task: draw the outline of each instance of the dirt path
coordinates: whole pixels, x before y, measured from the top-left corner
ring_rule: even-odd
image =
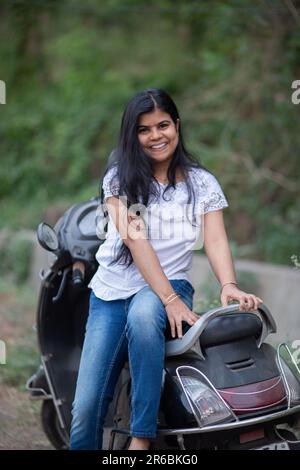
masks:
[[[38,356],[35,333],[32,329],[35,319],[36,300],[29,288],[23,289],[15,289],[14,283],[1,280],[0,287],[0,339],[5,341],[7,349],[7,365],[0,364],[0,449],[15,450],[38,449],[42,450],[53,448],[45,436],[40,423],[40,410],[41,402],[30,400],[29,395],[25,390],[26,381],[38,365]]]
[[[53,448],[47,439],[41,427],[39,416],[39,409],[42,402],[36,402],[30,401],[27,393],[19,391],[15,388],[1,384],[0,389],[0,449],[15,450],[49,450]]]

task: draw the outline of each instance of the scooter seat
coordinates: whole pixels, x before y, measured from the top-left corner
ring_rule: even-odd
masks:
[[[251,336],[258,337],[261,332],[262,326],[262,322],[255,314],[249,313],[243,313],[242,315],[240,314],[222,315],[211,320],[200,336],[200,341],[203,348],[211,347]]]

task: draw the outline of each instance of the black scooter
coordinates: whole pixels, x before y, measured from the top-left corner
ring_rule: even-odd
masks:
[[[186,330],[183,339],[167,339],[160,409],[158,419],[158,432],[154,447],[158,449],[293,449],[299,447],[293,428],[299,423],[300,411],[300,372],[287,345],[282,343],[276,350],[264,341],[269,334],[276,331],[275,322],[266,305],[261,305],[257,311],[240,312],[238,303],[224,307],[216,308],[201,314],[198,321]],[[41,357],[41,364],[38,370],[26,383],[32,399],[42,399],[41,416],[43,428],[48,438],[56,449],[68,449],[71,412],[87,316],[90,290],[86,286],[98,267],[94,255],[103,241],[97,236],[99,199],[95,198],[70,208],[57,223],[54,229],[42,222],[37,229],[38,242],[47,250],[53,252],[53,260],[50,268],[40,273],[41,285],[37,313],[37,334]],[[127,364],[121,373],[107,417],[104,435],[107,449],[125,449],[129,436],[130,398],[130,377]]]

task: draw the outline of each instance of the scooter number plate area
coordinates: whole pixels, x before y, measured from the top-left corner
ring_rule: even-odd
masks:
[[[270,443],[270,444],[255,448],[252,450],[290,450],[288,443],[283,441],[283,442]]]

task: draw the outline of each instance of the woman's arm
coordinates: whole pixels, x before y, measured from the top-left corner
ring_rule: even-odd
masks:
[[[257,309],[258,305],[264,301],[252,294],[247,294],[234,285],[236,282],[236,276],[233,264],[232,254],[230,249],[226,232],[224,225],[223,214],[222,209],[205,214],[204,219],[204,248],[213,271],[221,285],[227,284],[221,290],[221,300],[223,307],[231,300],[239,300],[241,309]]]
[[[135,264],[148,284],[159,297],[165,306],[167,299],[174,291],[160,264],[159,260],[151,244],[147,238],[146,228],[141,218],[129,212],[124,204],[118,198],[112,197],[108,197],[106,203],[107,209],[116,227],[122,238],[124,243],[129,248]],[[185,319],[191,326],[199,318],[178,298],[166,306],[166,310],[170,324],[172,336],[175,336],[175,325],[176,325],[178,336],[182,337],[182,327],[181,322]]]
[[[107,199],[106,205],[109,213],[117,229],[121,236],[124,243],[129,249],[132,255],[134,262],[143,276],[145,280],[165,304],[166,300],[174,291],[168,279],[165,275],[163,271],[158,258],[151,244],[147,238],[147,233],[144,225],[142,219],[129,211],[119,198],[111,197]]]

